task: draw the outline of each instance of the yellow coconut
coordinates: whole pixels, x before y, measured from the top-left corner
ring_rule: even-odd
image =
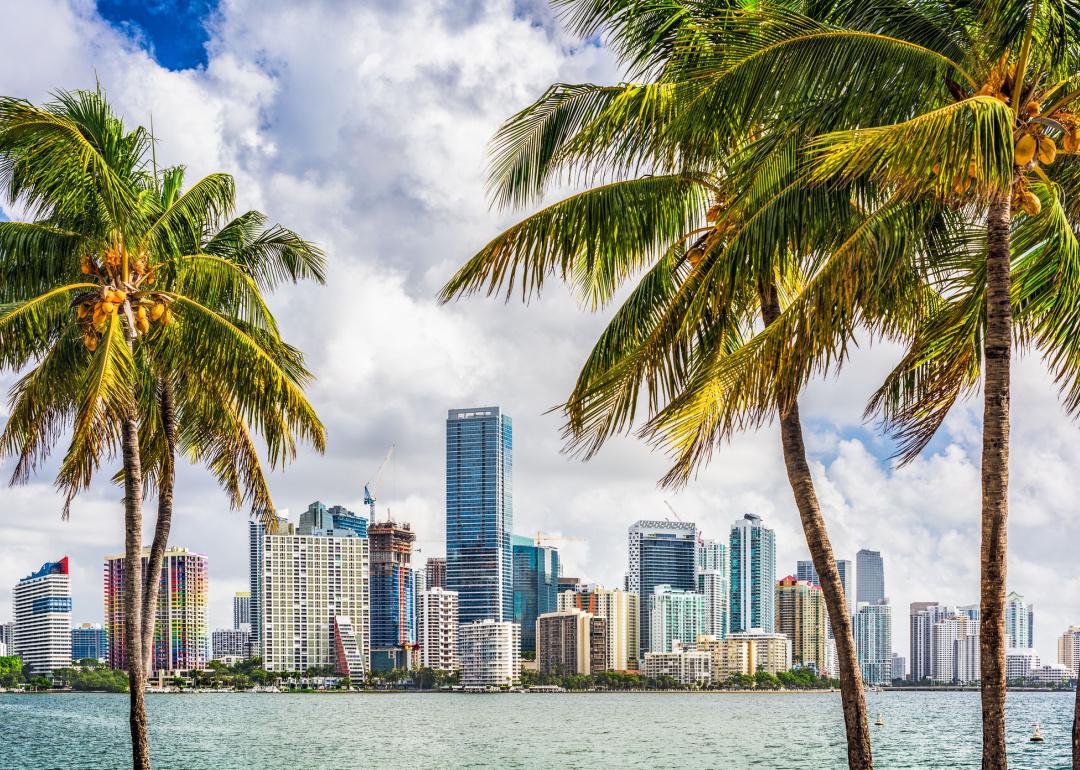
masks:
[[[1055,142],[1049,137],[1041,135],[1038,139],[1038,158],[1040,163],[1044,165],[1048,165],[1053,163],[1056,157],[1057,148]]]
[[[1041,211],[1041,201],[1035,194],[1030,191],[1027,191],[1022,198],[1022,207],[1026,214],[1033,217],[1038,215]]]
[[[1034,135],[1030,134],[1025,134],[1019,138],[1016,144],[1014,154],[1015,164],[1018,166],[1026,166],[1032,161],[1038,148],[1038,141]]]

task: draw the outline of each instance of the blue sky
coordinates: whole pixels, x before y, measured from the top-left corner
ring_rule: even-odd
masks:
[[[162,67],[174,70],[203,66],[207,63],[206,43],[209,38],[206,22],[218,6],[217,0],[98,0],[97,7],[102,17],[117,29],[140,42]]]

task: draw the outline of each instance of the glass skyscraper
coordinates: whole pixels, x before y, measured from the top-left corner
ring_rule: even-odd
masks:
[[[502,413],[499,407],[448,410],[446,426],[446,538],[447,554],[446,577],[447,588],[459,593],[459,620],[462,625],[478,620],[512,621],[514,616],[512,530],[512,426],[510,417]]]
[[[879,552],[863,549],[858,552],[856,557],[857,603],[879,604],[885,600],[883,561]]]
[[[667,585],[678,591],[696,591],[697,532],[695,523],[676,521],[655,521],[641,520],[629,528],[629,553],[626,589],[639,597],[639,654],[642,660],[645,652],[649,650],[651,629],[650,612],[650,600],[657,585]]]
[[[77,663],[84,659],[94,659],[105,662],[108,658],[107,634],[105,628],[100,624],[84,623],[71,629],[71,657],[73,662]]]
[[[512,539],[514,576],[513,587],[513,600],[514,622],[521,624],[521,648],[523,652],[534,652],[536,648],[536,621],[540,614],[558,611],[559,556],[557,549],[538,545],[532,538],[514,535]]]
[[[775,531],[764,526],[762,519],[755,514],[746,514],[732,525],[730,536],[731,588],[730,595],[730,630],[734,633],[759,629],[767,633],[774,633],[776,624],[775,601],[776,571],[775,564]]]

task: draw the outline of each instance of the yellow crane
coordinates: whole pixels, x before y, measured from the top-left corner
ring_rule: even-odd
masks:
[[[561,541],[584,542],[584,539],[579,537],[547,534],[537,530],[534,541],[537,547],[542,547],[544,542]]]

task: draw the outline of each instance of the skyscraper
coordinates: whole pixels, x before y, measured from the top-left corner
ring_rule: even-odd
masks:
[[[558,611],[564,611],[575,607],[607,621],[608,656],[607,669],[622,671],[637,667],[639,650],[639,596],[622,589],[606,589],[599,587],[593,587],[583,591],[564,591],[558,594]]]
[[[510,418],[497,407],[449,410],[446,425],[446,499],[447,587],[458,593],[461,626],[486,618],[509,622],[513,619],[512,486],[512,426]]]
[[[821,588],[807,581],[801,581],[792,576],[787,576],[778,583],[776,590],[776,630],[792,640],[792,663],[797,666],[812,666],[819,675],[826,670],[825,648],[826,644],[825,603]]]
[[[208,594],[207,572],[208,564],[207,557],[179,547],[170,547],[165,551],[159,584],[151,671],[185,671],[204,668],[210,659],[210,639],[207,616]],[[125,635],[126,615],[124,604],[124,555],[106,558],[104,570],[104,610],[106,631],[109,639],[109,665],[116,669],[127,669],[129,658]],[[141,567],[144,575],[149,560],[150,548],[144,548]]]
[[[650,617],[650,599],[657,585],[667,585],[676,590],[696,591],[696,560],[697,536],[696,525],[689,522],[640,520],[629,528],[628,572],[626,578],[626,589],[639,597],[639,662],[649,648],[651,628]]]
[[[45,563],[41,568],[16,583],[13,594],[15,617],[15,653],[21,657],[24,667],[34,674],[46,674],[55,669],[69,666],[71,662],[71,623],[72,601],[68,558],[64,556],[56,562]]]
[[[371,665],[374,670],[408,667],[407,652],[416,642],[415,619],[415,588],[411,563],[412,545],[416,537],[408,524],[391,521],[370,523],[366,530],[370,544],[370,605]],[[363,628],[356,618],[356,628]]]
[[[233,630],[251,630],[251,596],[250,592],[236,592],[233,598]]]
[[[102,624],[83,623],[71,629],[71,660],[76,663],[84,659],[91,659],[103,662],[107,661],[108,655],[107,633]]]
[[[936,602],[911,602],[910,607],[910,669],[909,678],[916,682],[933,678],[933,669],[935,657],[934,646],[934,625],[942,619],[956,614],[956,610],[940,605]]]
[[[726,638],[730,628],[730,567],[727,544],[716,540],[701,540],[697,548],[697,590],[705,596],[705,633],[721,639]]]
[[[513,540],[513,563],[514,569],[513,598],[514,622],[521,626],[521,652],[536,652],[537,618],[542,614],[555,612],[558,608],[559,555],[557,549],[540,545],[531,538],[514,535]]]
[[[249,599],[252,654],[261,655],[261,635],[263,624],[263,602],[262,598],[263,580],[263,539],[267,533],[266,528],[260,521],[250,521],[249,526]],[[283,531],[289,524],[286,516],[276,515],[276,532]]]
[[[892,665],[891,606],[886,603],[870,604],[859,602],[855,618],[855,635],[856,655],[864,681],[868,684],[886,684],[891,681]]]
[[[1026,603],[1023,596],[1015,592],[1010,592],[1007,596],[1004,616],[1006,647],[1025,649],[1033,647],[1033,640],[1031,632],[1031,626],[1033,622],[1033,608]]]
[[[878,604],[885,599],[883,560],[879,552],[863,549],[857,553],[856,564],[856,574],[857,584],[856,603]]]
[[[704,632],[705,616],[705,598],[697,592],[678,590],[666,585],[657,585],[649,598],[650,631],[649,652],[672,652],[677,644],[691,647]]]
[[[764,525],[761,517],[753,514],[746,514],[732,525],[730,536],[731,586],[730,599],[730,632],[745,632],[757,630],[772,634],[775,630],[775,587],[776,583],[775,552],[775,532]]]
[[[426,562],[424,573],[425,573],[425,589],[429,590],[433,588],[446,588],[446,558],[429,557]]]

